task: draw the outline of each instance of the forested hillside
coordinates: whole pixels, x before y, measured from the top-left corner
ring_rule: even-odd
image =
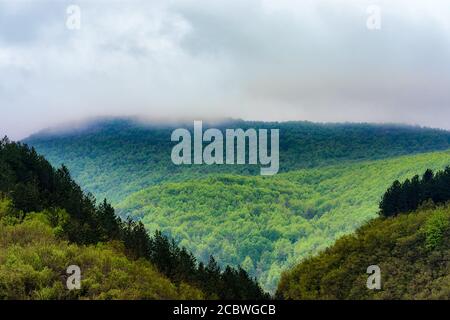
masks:
[[[204,261],[211,252],[224,264],[241,265],[267,289],[272,290],[276,288],[282,270],[326,248],[343,235],[351,233],[359,226],[376,216],[378,204],[383,194],[395,179],[402,180],[423,172],[427,169],[444,169],[450,162],[450,151],[410,156],[405,156],[387,160],[379,160],[293,171],[271,177],[227,175],[216,175],[193,181],[165,183],[135,193],[117,206],[121,215],[140,219],[149,230],[159,229],[178,240],[193,252],[195,256]]]
[[[430,199],[419,205],[415,205],[392,214],[387,214],[385,201],[380,202],[380,217],[359,228],[355,234],[342,237],[334,245],[315,257],[307,259],[282,276],[277,293],[277,298],[294,299],[450,299],[450,212],[450,167],[434,176],[429,169],[420,181],[417,177],[412,179],[418,181],[417,193],[408,190],[409,197],[397,197],[395,202],[400,206],[404,205],[404,200],[412,200],[420,195],[425,195],[423,199]],[[382,290],[367,290],[366,285],[367,276],[366,271],[369,265],[379,265],[381,273]],[[403,193],[396,188],[401,183],[395,182],[382,199],[386,200],[391,197],[393,191]],[[401,184],[405,191],[410,184],[410,179]]]
[[[341,238],[329,249],[315,257],[306,260],[282,276],[276,297],[284,299],[442,299],[450,299],[450,205],[434,208],[424,208],[412,213],[386,219],[378,218],[361,227],[355,234]],[[369,265],[379,265],[381,272],[382,290],[368,290],[366,286],[368,275],[366,271]],[[434,243],[433,247],[429,247],[428,243]],[[439,241],[434,240],[437,233]]]
[[[4,198],[0,200],[0,300],[47,299],[202,299],[206,296],[198,289],[186,283],[176,285],[156,269],[150,262],[143,260],[132,260],[127,257],[123,245],[118,242],[111,242],[85,246],[72,244],[60,237],[60,231],[59,226],[54,226],[49,219],[49,212],[29,213],[24,220],[18,221],[12,218],[11,212],[13,209],[10,199]],[[68,290],[65,282],[68,276],[65,270],[71,265],[78,265],[82,271],[82,290]]]
[[[99,120],[86,123],[75,129],[49,130],[36,134],[24,141],[33,146],[55,166],[59,166],[64,163],[68,167],[75,179],[84,189],[94,193],[99,198],[108,198],[115,204],[134,192],[149,186],[168,181],[183,181],[200,178],[209,173],[223,173],[251,175],[259,174],[259,166],[227,166],[221,165],[205,166],[174,166],[170,159],[171,149],[176,143],[169,141],[173,128],[182,127],[192,130],[193,122],[166,125],[146,124],[130,118]],[[309,168],[346,162],[380,159],[418,153],[450,149],[450,132],[446,131],[416,127],[395,125],[349,124],[320,124],[308,122],[249,122],[238,120],[229,120],[218,123],[204,123],[204,128],[215,127],[224,130],[224,128],[280,128],[280,173],[298,169]]]
[[[93,195],[84,193],[71,177],[66,167],[55,169],[33,149],[19,143],[14,143],[5,138],[0,141],[0,249],[0,298],[24,299],[57,298],[136,298],[140,299],[157,298],[211,298],[234,299],[259,299],[268,297],[243,269],[227,267],[222,271],[212,256],[207,264],[199,263],[191,253],[157,231],[150,237],[142,224],[129,219],[125,221],[118,218],[113,207],[105,200],[97,204]],[[72,294],[64,290],[64,273],[69,264],[78,264],[83,271],[82,290]]]
[[[348,124],[318,124],[307,122],[268,123],[231,120],[220,123],[204,124],[204,129],[209,127],[228,128],[280,128],[280,173],[272,177],[259,177],[259,166],[237,165],[190,165],[174,166],[170,160],[171,149],[176,143],[169,141],[172,130],[179,127],[192,128],[193,123],[164,125],[146,124],[133,119],[108,119],[87,123],[77,129],[42,132],[25,140],[44,154],[56,165],[63,163],[73,172],[76,180],[85,188],[101,198],[106,196],[113,201],[123,218],[141,219],[149,231],[160,230],[193,252],[194,257],[205,263],[209,261],[209,255],[214,253],[220,265],[241,266],[260,281],[264,288],[272,291],[276,288],[281,272],[304,258],[316,253],[330,245],[341,236],[352,232],[363,223],[376,216],[376,209],[381,196],[393,181],[417,174],[428,168],[441,169],[449,164],[450,152],[425,153],[431,151],[450,149],[450,131],[396,125]]]

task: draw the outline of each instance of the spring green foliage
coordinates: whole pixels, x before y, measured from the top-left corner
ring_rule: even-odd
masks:
[[[212,252],[222,264],[243,265],[249,273],[257,278],[267,290],[275,290],[281,271],[301,260],[326,248],[343,235],[348,234],[370,219],[376,217],[377,207],[382,195],[394,180],[403,180],[416,174],[422,173],[428,168],[441,169],[450,163],[450,151],[411,156],[405,156],[392,159],[299,170],[281,174],[271,177],[227,175],[214,175],[200,180],[162,184],[137,192],[117,206],[121,214],[139,218],[149,230],[159,229],[177,239],[202,261],[206,261]]]
[[[0,217],[3,221],[12,225],[23,224],[31,217],[37,217],[54,228],[55,234],[71,243],[82,245],[96,245],[112,241],[120,242],[124,247],[124,253],[133,261],[143,259],[152,264],[179,288],[185,288],[185,282],[205,290],[207,298],[238,299],[260,299],[268,297],[261,289],[255,280],[249,277],[246,271],[240,268],[226,267],[224,271],[217,268],[213,257],[205,268],[203,263],[198,264],[193,255],[184,248],[180,248],[175,242],[170,240],[159,232],[155,232],[154,238],[149,236],[142,223],[131,220],[123,221],[116,216],[114,208],[105,200],[97,205],[94,196],[84,193],[71,177],[67,168],[63,166],[56,170],[41,156],[33,149],[19,143],[14,143],[5,138],[0,141],[0,179],[0,195],[2,199]],[[7,290],[12,289],[8,283],[8,274],[4,280]],[[146,298],[149,294],[146,290],[142,297]],[[14,241],[5,244],[14,246]],[[42,285],[45,286],[44,282],[50,278],[44,278]],[[40,211],[38,215],[32,213]],[[40,228],[39,234],[44,229]],[[103,288],[108,292],[109,288]]]
[[[0,201],[0,299],[144,299],[201,299],[205,297],[201,291],[185,283],[176,285],[157,271],[155,267],[144,259],[134,260],[127,258],[123,245],[118,242],[100,243],[96,245],[82,246],[71,244],[61,239],[59,226],[52,226],[50,212],[31,213],[21,222],[10,218],[12,210],[11,201],[5,198]],[[78,265],[82,271],[81,290],[68,291],[65,282],[67,276],[65,272],[68,266],[73,264]],[[54,215],[65,216],[66,212],[59,210],[55,210]]]
[[[277,294],[278,298],[293,299],[450,299],[450,203],[439,207],[433,208],[429,206],[421,208],[416,212],[402,214],[392,218],[378,218],[359,228],[354,235],[345,236],[338,240],[334,245],[315,257],[308,258],[288,272],[284,273],[279,284]],[[365,287],[368,276],[366,270],[369,265],[379,265],[381,272],[382,290],[370,290]]]
[[[428,219],[424,227],[424,231],[426,236],[425,244],[426,248],[432,250],[441,245],[444,241],[448,241],[448,234],[445,239],[446,233],[450,226],[450,221],[446,212],[442,210],[438,210]]]
[[[55,166],[66,165],[77,182],[85,189],[93,193],[100,199],[107,198],[116,204],[132,193],[152,185],[170,181],[184,181],[202,178],[205,174],[216,173],[224,173],[246,175],[259,175],[259,166],[241,165],[237,166],[217,165],[190,165],[176,166],[172,164],[170,156],[172,147],[177,143],[169,141],[172,131],[179,126],[192,130],[193,122],[170,125],[143,124],[131,119],[113,119],[93,122],[79,129],[69,131],[43,132],[28,138],[25,142],[33,146]],[[387,158],[410,154],[450,149],[450,133],[446,131],[397,125],[345,124],[319,124],[307,122],[291,122],[277,123],[231,120],[220,123],[204,123],[204,130],[211,126],[219,129],[232,128],[280,129],[280,173],[293,170],[349,162]]]

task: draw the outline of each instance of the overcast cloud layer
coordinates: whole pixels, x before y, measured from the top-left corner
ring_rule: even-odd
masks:
[[[70,1],[0,0],[0,134],[19,139],[37,130],[63,122],[101,115],[143,115],[150,118],[237,117],[246,119],[267,120],[402,122],[450,129],[450,4],[447,0],[326,1],[264,0],[214,0]],[[71,30],[66,27],[67,7],[75,3],[81,8],[81,30]],[[381,8],[381,30],[369,30],[366,26],[368,6],[374,4]]]

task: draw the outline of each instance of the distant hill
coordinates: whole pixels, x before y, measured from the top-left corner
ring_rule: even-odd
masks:
[[[120,118],[91,121],[71,127],[52,129],[33,135],[23,141],[33,146],[56,166],[63,163],[68,167],[75,179],[84,189],[92,192],[99,198],[107,198],[114,203],[118,203],[130,194],[150,186],[169,181],[185,181],[202,178],[205,174],[218,173],[253,175],[259,174],[259,167],[246,165],[234,166],[217,165],[209,166],[174,166],[170,160],[171,149],[175,143],[170,141],[171,131],[177,127],[192,129],[193,122],[177,124],[147,124],[131,118]],[[238,120],[227,120],[217,123],[205,123],[203,127],[234,128],[280,128],[280,172],[350,162],[388,158],[405,155],[450,149],[450,132],[441,130],[399,125],[349,124],[322,124],[307,122],[250,122]]]
[[[332,246],[314,257],[308,258],[282,275],[276,297],[286,299],[450,299],[450,166],[445,171],[441,171],[434,176],[430,170],[426,171],[422,179],[415,177],[402,183],[395,182],[385,194],[380,204],[381,216],[369,222],[357,230],[354,234],[342,237]],[[378,265],[381,277],[381,288],[377,290],[367,290],[366,283],[368,278],[367,267]],[[417,199],[422,203],[419,207]]]

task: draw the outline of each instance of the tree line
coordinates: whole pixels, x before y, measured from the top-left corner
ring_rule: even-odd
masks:
[[[384,217],[389,217],[398,215],[399,213],[415,211],[422,204],[428,200],[430,200],[437,204],[440,204],[450,200],[450,166],[445,169],[436,173],[429,169],[420,177],[417,175],[410,179],[405,180],[402,184],[398,179],[390,187],[383,196],[379,206],[380,208],[380,215]]]
[[[209,298],[232,299],[265,299],[270,298],[261,288],[255,279],[251,278],[245,270],[228,266],[222,271],[212,255],[207,264],[199,263],[193,255],[184,248],[180,248],[175,242],[157,231],[153,236],[149,236],[144,226],[141,222],[130,219],[124,221],[116,216],[114,208],[105,200],[98,204],[92,194],[84,192],[72,178],[68,169],[64,165],[57,169],[53,168],[47,160],[27,145],[10,141],[6,136],[0,142],[0,194],[10,197],[16,210],[17,219],[21,220],[25,219],[27,213],[56,208],[64,209],[68,214],[68,219],[60,216],[49,217],[62,226],[62,236],[71,242],[85,245],[116,240],[123,242],[128,256],[132,259],[144,258],[153,263],[163,274],[176,283],[187,282],[196,286],[204,292]],[[50,215],[56,211],[45,210]]]

